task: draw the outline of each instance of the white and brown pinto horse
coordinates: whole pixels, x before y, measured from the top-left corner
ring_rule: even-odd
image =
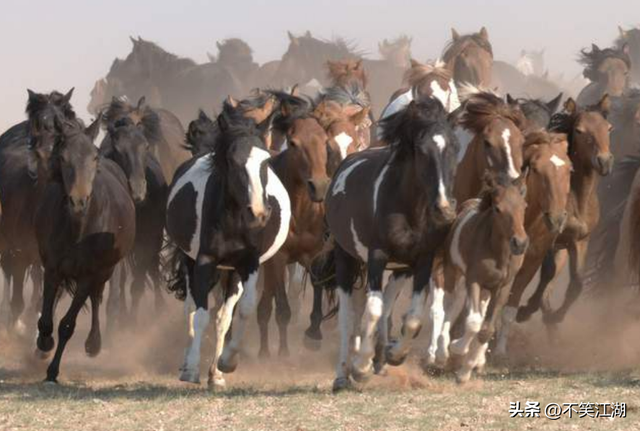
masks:
[[[257,301],[258,267],[275,254],[286,240],[289,227],[291,211],[289,197],[282,183],[267,163],[271,156],[261,140],[262,131],[257,128],[254,121],[245,118],[225,102],[223,114],[218,118],[219,133],[211,153],[187,162],[178,170],[171,186],[167,206],[166,231],[177,246],[174,263],[176,268],[171,289],[185,299],[185,313],[188,319],[189,341],[179,380],[199,383],[200,350],[202,338],[210,320],[208,298],[210,291],[216,283],[221,270],[231,271],[226,288],[224,303],[216,315],[216,347],[208,381],[210,387],[219,387],[225,384],[222,372],[231,372],[237,367],[237,356],[248,321],[253,314]],[[225,344],[225,336],[231,322],[235,305],[240,300],[230,342]]]
[[[373,373],[374,337],[383,309],[382,277],[386,268],[404,268],[391,277],[389,285],[404,284],[413,278],[413,295],[410,309],[405,319],[402,338],[394,345],[388,347],[387,356],[390,364],[401,364],[406,357],[412,340],[420,329],[429,280],[436,251],[443,243],[449,225],[455,216],[455,203],[450,199],[455,169],[457,143],[447,119],[447,113],[440,102],[429,96],[410,103],[405,109],[383,120],[384,133],[382,138],[391,145],[354,154],[344,161],[334,176],[326,200],[327,222],[336,242],[335,260],[339,302],[340,350],[334,389],[339,390],[349,386],[349,374],[356,380],[364,380]],[[362,263],[366,264],[368,285],[366,303],[361,325],[352,304],[353,285]],[[352,362],[349,357],[354,334],[361,336],[362,341]]]

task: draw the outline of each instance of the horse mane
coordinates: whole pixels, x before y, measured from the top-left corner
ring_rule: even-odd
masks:
[[[442,54],[442,60],[448,64],[452,59],[456,57],[471,43],[475,44],[493,56],[493,52],[491,43],[480,35],[480,33],[471,33],[473,34],[463,35],[455,39],[450,40],[445,47]]]
[[[411,66],[405,73],[403,79],[408,85],[412,87],[421,85],[426,80],[434,77],[440,81],[448,83],[452,78],[452,72],[446,69],[446,65],[442,60],[437,60],[432,63],[423,64],[413,61]]]
[[[540,99],[522,98],[518,98],[516,101],[524,116],[528,119],[530,123],[543,123],[543,118],[546,127],[554,113],[544,101]]]
[[[486,171],[483,178],[483,186],[478,197],[479,201],[477,209],[480,213],[481,212],[491,208],[495,191],[499,188],[505,188],[510,187],[513,183],[512,179],[505,173],[495,173]]]
[[[348,83],[361,81],[363,86],[367,87],[368,79],[368,75],[362,66],[359,59],[352,58],[350,59],[338,60],[336,61],[328,60],[326,66],[329,79],[336,86],[344,85]]]
[[[149,106],[145,106],[142,111],[138,111],[138,108],[119,98],[114,98],[108,106],[102,110],[102,115],[104,120],[107,125],[114,124],[120,119],[124,117],[129,117],[134,113],[140,116],[140,122],[143,126],[145,136],[151,145],[155,144],[163,139],[163,135],[161,125],[161,119],[157,112]]]
[[[65,101],[64,95],[56,91],[54,91],[49,94],[37,94],[37,96],[33,98],[29,98],[25,112],[30,119],[36,118],[40,112],[47,108],[48,106],[53,105],[59,108],[65,119],[72,120],[76,120],[76,114],[71,104]]]
[[[632,39],[636,38],[640,39],[640,28],[633,28],[625,31],[625,36],[619,35],[614,41],[614,46],[619,49],[621,49]]]
[[[275,115],[271,126],[276,130],[285,134],[296,120],[312,116],[312,111],[314,107],[313,101],[308,99],[293,95],[283,91],[275,90],[269,90],[267,93],[275,97],[278,101],[281,107],[287,108],[287,115],[283,115],[281,111]]]
[[[218,63],[224,63],[231,64],[239,62],[253,62],[253,51],[249,45],[244,40],[237,38],[228,38],[217,44],[219,53],[218,58]]]
[[[146,50],[150,54],[163,63],[180,63],[186,66],[196,66],[197,64],[192,60],[187,58],[179,57],[178,55],[168,52],[155,43],[147,40],[143,40],[140,36],[135,43],[135,47],[139,49]],[[134,54],[132,52],[130,55]]]
[[[428,134],[437,125],[444,125],[448,126],[447,114],[441,102],[435,98],[427,97],[423,97],[412,102],[405,108],[387,117],[380,121],[380,125],[382,130],[382,140],[390,143],[391,150],[397,154],[412,149],[415,141],[421,139]],[[450,143],[456,153],[458,149],[458,143],[456,139],[451,139]]]
[[[519,107],[509,105],[501,98],[493,93],[482,92],[473,95],[465,102],[465,111],[461,119],[461,124],[466,128],[474,131],[480,134],[488,124],[496,118],[501,117],[511,120],[521,130],[526,124],[526,119]]]
[[[372,106],[369,95],[360,83],[355,82],[347,86],[333,86],[322,90],[317,97],[314,103],[317,105],[321,102],[326,100],[335,102],[341,105],[356,105],[364,107]]]
[[[563,133],[555,133],[549,132],[545,130],[536,130],[538,131],[531,132],[526,135],[524,145],[523,147],[525,148],[532,145],[550,145],[559,144],[567,140],[567,135]]]
[[[365,53],[364,51],[360,50],[355,42],[341,37],[337,37],[331,40],[321,39],[314,38],[308,31],[306,34],[297,38],[300,44],[306,48],[311,52],[318,54],[322,53],[326,54],[329,58],[341,59],[350,58],[361,58]]]
[[[594,82],[598,81],[599,77],[599,73],[598,69],[604,61],[610,58],[615,58],[623,61],[630,70],[631,68],[631,61],[629,56],[623,50],[623,46],[619,47],[600,49],[593,45],[590,52],[585,49],[581,50],[577,61],[584,66],[583,76],[588,79]]]
[[[270,93],[256,90],[253,93],[252,97],[245,98],[238,101],[236,108],[243,113],[250,110],[263,108],[270,98],[275,97]]]
[[[379,45],[379,53],[384,59],[388,59],[389,53],[403,45],[410,45],[412,41],[412,38],[406,35],[401,35],[389,42],[386,38],[383,43]]]

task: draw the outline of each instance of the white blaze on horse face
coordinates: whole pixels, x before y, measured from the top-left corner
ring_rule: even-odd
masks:
[[[469,209],[462,214],[462,218],[455,224],[454,229],[453,237],[452,239],[450,253],[452,261],[458,268],[462,273],[466,272],[466,264],[460,250],[460,239],[461,233],[464,227],[473,216],[477,213],[477,209]]]
[[[266,151],[253,146],[245,163],[245,167],[249,180],[249,190],[248,190],[251,209],[255,217],[264,215],[266,210],[264,196],[264,189],[260,174],[261,168],[263,163],[270,158],[270,154]]]
[[[361,159],[354,162],[350,165],[345,168],[339,173],[334,182],[332,188],[332,197],[340,193],[346,194],[346,184],[347,178],[355,168],[366,161],[366,159]]]
[[[502,134],[503,143],[508,164],[508,175],[513,179],[519,178],[519,173],[515,168],[511,150],[511,146],[510,141],[511,133],[509,129],[505,129]]]
[[[441,153],[443,152],[445,147],[446,147],[446,141],[443,135],[435,135],[433,138],[433,139],[436,144],[438,148]]]
[[[350,227],[354,243],[355,250],[362,261],[367,262],[368,255],[368,251],[367,247],[362,244],[358,237],[357,233],[355,229],[354,221],[352,218],[351,222]]]
[[[387,171],[389,167],[389,163],[387,163],[383,168],[380,173],[378,177],[374,183],[373,207],[373,209],[374,216],[377,210],[377,204],[379,189],[383,181]]]
[[[279,216],[280,224],[274,241],[269,247],[266,252],[260,256],[260,263],[263,263],[277,253],[286,240],[289,230],[291,215],[291,206],[289,196],[284,186],[272,169],[268,166],[267,171],[267,176],[266,193],[269,198],[274,198],[278,202],[279,210]]]
[[[347,132],[342,132],[334,138],[339,147],[340,152],[341,156],[341,160],[344,160],[346,158],[349,145],[353,142],[353,138],[346,133]]]
[[[559,167],[565,166],[566,163],[561,158],[554,154],[550,157],[550,161],[557,167],[555,168],[561,168]]]
[[[189,250],[183,250],[191,259],[196,259],[200,245],[200,239],[202,216],[202,212],[206,186],[208,179],[212,172],[210,168],[211,160],[211,153],[199,158],[192,166],[189,170],[184,173],[176,182],[171,189],[167,202],[168,209],[178,191],[189,184],[191,184],[196,194],[196,199],[194,211],[196,219],[195,224],[196,228],[191,239]]]

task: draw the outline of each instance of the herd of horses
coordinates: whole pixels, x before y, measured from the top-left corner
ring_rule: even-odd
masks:
[[[288,328],[299,301],[299,273],[304,270],[313,288],[313,305],[304,345],[317,351],[323,342],[322,322],[337,314],[340,338],[334,390],[338,391],[404,362],[427,317],[430,334],[423,365],[427,369],[452,370],[460,383],[485,369],[489,344],[496,338],[491,360],[507,359],[511,327],[541,309],[544,322],[552,328],[562,321],[587,284],[636,286],[640,273],[640,89],[640,29],[622,30],[613,47],[584,50],[579,54],[587,84],[577,97],[565,97],[543,70],[540,52],[524,54],[517,68],[495,60],[487,29],[463,36],[454,30],[440,60],[424,63],[411,59],[409,37],[379,44],[383,60],[366,60],[349,43],[289,35],[291,45],[281,60],[257,66],[246,43],[235,39],[218,45],[221,54],[202,65],[178,57],[141,38],[133,39],[133,50],[125,60],[115,60],[107,76],[95,84],[89,109],[97,118],[87,127],[75,114],[69,93],[28,93],[26,120],[0,135],[0,262],[5,278],[0,317],[6,330],[23,335],[30,316],[37,316],[37,350],[44,359],[55,349],[45,380],[56,383],[65,346],[74,333],[78,313],[90,299],[91,327],[84,347],[92,357],[101,351],[100,306],[106,283],[110,283],[106,305],[107,334],[117,330],[126,313],[134,326],[146,285],[154,289],[156,316],[161,319],[165,304],[163,285],[183,302],[188,339],[179,380],[200,383],[201,347],[212,315],[215,321],[215,349],[207,380],[211,388],[225,387],[224,374],[236,370],[248,325],[257,310],[261,357],[269,357],[269,322],[275,305],[280,357],[289,355]],[[551,284],[569,259],[569,283],[563,303],[554,310],[550,300]],[[404,288],[411,289],[411,300],[397,335],[391,323],[395,303]],[[72,302],[59,323],[57,345],[54,339],[54,313],[65,292]],[[541,276],[534,294],[521,306],[522,293],[538,272]],[[24,285],[28,274],[34,284],[29,310],[25,314]],[[100,145],[94,143],[102,129],[105,133]],[[218,113],[206,109],[223,102]]]

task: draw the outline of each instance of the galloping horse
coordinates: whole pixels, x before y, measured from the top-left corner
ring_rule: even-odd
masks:
[[[93,143],[99,131],[100,117],[86,130],[75,122],[56,117],[55,121],[58,137],[51,152],[50,163],[39,160],[39,170],[49,174],[39,182],[40,196],[34,222],[40,254],[44,268],[44,296],[41,316],[38,322],[37,348],[42,352],[50,352],[55,346],[53,317],[59,289],[63,288],[74,296],[68,311],[61,320],[58,329],[59,339],[54,357],[48,368],[46,381],[56,382],[64,349],[74,332],[77,316],[89,297],[91,301],[92,324],[90,332],[85,344],[87,355],[96,356],[101,348],[101,341],[99,321],[99,308],[105,283],[110,277],[117,263],[132,249],[135,235],[135,213],[134,204],[128,192],[127,181],[120,168],[109,160],[101,158]]]
[[[516,320],[520,322],[527,320],[542,304],[543,320],[549,324],[559,323],[582,290],[587,249],[591,233],[599,221],[600,213],[598,190],[599,177],[608,175],[612,170],[614,158],[610,150],[610,138],[609,133],[612,127],[607,118],[610,108],[610,98],[605,94],[598,104],[583,108],[579,108],[572,98],[565,101],[565,112],[554,115],[550,131],[568,134],[568,152],[573,168],[571,175],[571,189],[567,205],[567,220],[564,230],[557,238],[553,247],[547,254],[542,264],[540,279],[537,289],[526,305],[518,310]],[[549,301],[551,290],[546,288],[560,272],[568,251],[570,262],[570,283],[563,303],[559,309],[552,311]]]
[[[40,260],[33,222],[33,216],[38,201],[37,184],[39,178],[45,178],[47,174],[39,172],[37,160],[42,160],[45,167],[57,135],[54,120],[59,115],[71,121],[76,121],[76,116],[70,103],[73,92],[73,88],[64,95],[56,91],[46,94],[39,94],[29,90],[26,112],[29,119],[14,126],[0,136],[0,199],[3,212],[2,223],[0,227],[0,250],[2,257],[0,264],[5,275],[3,300],[0,306],[0,319],[10,328],[24,329],[20,317],[25,307],[23,293],[24,282],[27,270],[31,266],[36,270],[32,272],[34,288],[30,306],[35,316],[41,296],[41,281]]]
[[[219,133],[213,146],[213,152],[186,162],[178,171],[171,186],[167,206],[166,231],[177,246],[175,254],[176,270],[171,288],[185,299],[185,313],[188,319],[189,341],[179,380],[195,383],[199,382],[200,349],[203,336],[209,322],[208,295],[215,284],[221,271],[229,271],[224,303],[216,315],[216,347],[208,381],[210,388],[226,385],[221,372],[231,372],[237,367],[237,357],[248,320],[255,311],[259,265],[273,256],[285,242],[289,228],[291,210],[289,197],[284,187],[268,164],[270,155],[261,139],[262,131],[257,128],[254,121],[245,118],[226,102],[218,119]],[[240,300],[230,342],[225,344],[225,336],[230,326],[234,307]]]
[[[458,85],[465,83],[480,87],[489,88],[492,81],[492,73],[493,53],[492,46],[489,40],[488,31],[483,26],[479,32],[467,35],[461,35],[454,29],[452,29],[452,39],[447,45],[442,55],[442,59]]]
[[[629,55],[629,48],[627,44],[619,48],[612,48],[600,49],[597,45],[593,44],[590,52],[586,50],[581,50],[580,61],[585,67],[583,75],[592,82],[581,91],[576,100],[579,106],[588,106],[596,104],[605,95],[616,98],[622,95],[629,83],[629,75],[631,68],[631,61]]]
[[[404,284],[413,277],[413,300],[403,326],[403,335],[399,342],[388,349],[389,364],[400,364],[407,355],[411,340],[420,328],[426,294],[425,288],[429,282],[435,251],[443,243],[449,223],[453,220],[455,212],[450,196],[453,181],[457,143],[446,117],[446,112],[440,102],[429,97],[413,101],[405,109],[383,120],[384,138],[390,145],[377,149],[370,149],[351,155],[341,164],[332,181],[326,201],[327,222],[336,242],[335,258],[339,301],[340,351],[334,390],[339,390],[348,386],[350,373],[356,380],[365,380],[372,372],[372,361],[374,354],[374,332],[383,312],[382,275],[388,264],[405,269],[395,273],[389,284]],[[366,308],[361,325],[354,318],[361,315],[352,309],[352,288],[361,263],[366,263],[368,276]],[[352,363],[349,358],[354,327],[362,329],[362,342]]]
[[[473,199],[465,202],[446,240],[444,258],[445,290],[453,294],[459,277],[464,276],[466,289],[468,311],[464,334],[461,338],[453,341],[450,347],[453,355],[452,362],[461,365],[457,371],[457,378],[460,383],[468,381],[474,368],[484,366],[484,355],[495,330],[495,322],[508,298],[511,283],[521,265],[529,243],[529,238],[525,230],[526,190],[526,173],[514,180],[505,175],[489,174],[485,181],[485,189],[480,195],[479,199]]]
[[[615,42],[615,46],[619,49],[623,49],[626,45],[628,48],[628,52],[631,62],[630,83],[635,84],[640,84],[640,28],[634,28],[627,30],[625,30],[619,27],[619,36]]]

